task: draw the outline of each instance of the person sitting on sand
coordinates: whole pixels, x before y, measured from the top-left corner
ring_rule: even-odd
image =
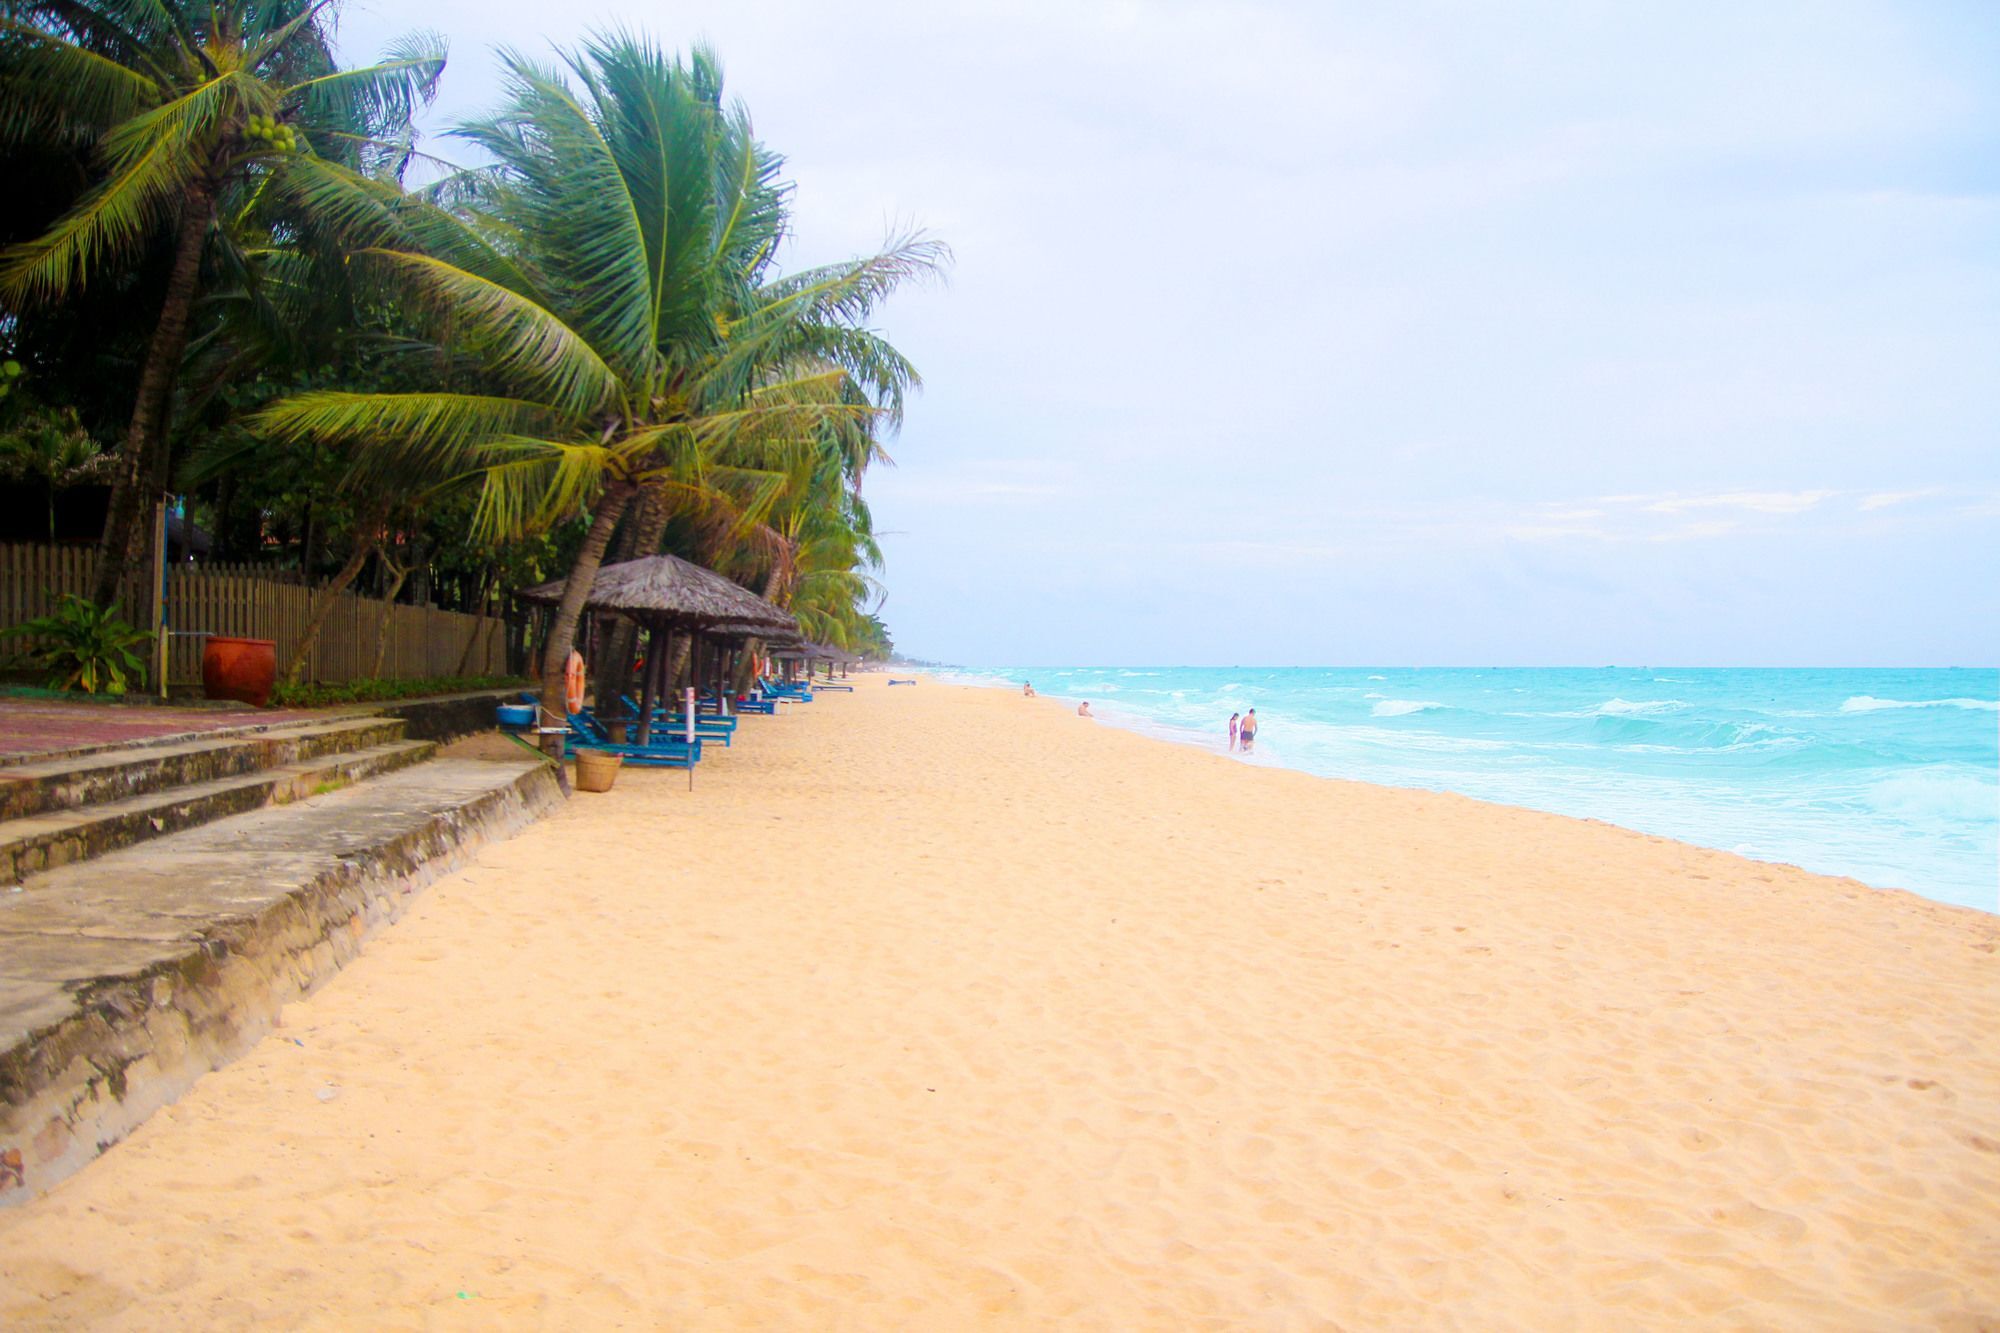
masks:
[[[1088,701],[1084,701],[1079,704],[1077,711],[1078,716],[1083,717],[1091,717],[1094,715],[1090,711],[1090,707]]]
[[[1241,751],[1248,753],[1252,751],[1258,729],[1258,725],[1255,708],[1250,708],[1241,721],[1238,737]]]
[[[1031,682],[1024,682],[1023,695],[1030,698],[1036,697],[1036,692]]]
[[[1228,721],[1228,747],[1230,751],[1236,750],[1238,742],[1240,714],[1233,711]]]

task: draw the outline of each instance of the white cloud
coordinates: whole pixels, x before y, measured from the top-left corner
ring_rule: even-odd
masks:
[[[1675,542],[1713,539],[1734,535],[1740,531],[1740,524],[1730,520],[1709,520],[1684,527],[1648,535],[1645,540],[1656,542]]]
[[[1689,496],[1673,495],[1659,498],[1644,506],[1651,511],[1666,514],[1679,514],[1693,509],[1730,508],[1770,514],[1798,514],[1812,509],[1839,493],[1830,489],[1788,492],[1732,492]]]
[[[1940,494],[1941,488],[1927,488],[1923,489],[1894,492],[1878,492],[1869,494],[1860,501],[1858,506],[1861,511],[1873,511],[1901,505],[1916,500]]]
[[[1565,526],[1557,524],[1516,524],[1502,529],[1502,534],[1512,540],[1526,542],[1543,542],[1576,539],[1586,539],[1603,541],[1614,540],[1613,536],[1600,527],[1574,526]]]

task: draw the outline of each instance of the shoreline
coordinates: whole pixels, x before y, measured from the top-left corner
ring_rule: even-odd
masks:
[[[467,1301],[508,1322],[750,1327],[1311,1325],[1976,1327],[2000,1317],[2000,1062],[1988,1040],[2000,1018],[2000,926],[1989,915],[1562,816],[1245,764],[934,679],[908,690],[857,676],[858,689],[751,722],[687,793],[678,775],[628,772],[435,885],[275,1034],[49,1195],[0,1218],[0,1322],[32,1327],[434,1322]]]
[[[1281,768],[1332,781],[1356,782],[1392,790],[1458,796],[1484,803],[1600,823],[1645,835],[1670,839],[1690,846],[1737,856],[1762,864],[1797,869],[1813,875],[1854,880],[1882,892],[1904,892],[1932,902],[2000,915],[2000,898],[1993,897],[2000,879],[2000,861],[1990,867],[1992,882],[1985,885],[1988,902],[1968,901],[1960,896],[1965,888],[1947,876],[1927,890],[1911,887],[1910,881],[1924,878],[1907,867],[1868,879],[1866,870],[1824,865],[1816,869],[1800,858],[1812,855],[1814,850],[1781,846],[1765,853],[1742,841],[1726,846],[1725,829],[1713,829],[1717,837],[1703,842],[1698,832],[1675,828],[1671,816],[1648,828],[1647,821],[1658,809],[1631,809],[1592,814],[1563,808],[1561,799],[1533,805],[1534,793],[1471,790],[1447,777],[1428,784],[1413,774],[1410,781],[1396,781],[1393,774],[1328,771],[1325,760],[1289,760],[1281,754],[1268,758],[1262,750],[1254,758],[1231,753],[1213,730],[1160,719],[1143,711],[1121,707],[1116,697],[1069,692],[1069,687],[1060,686],[1054,690],[1038,693],[1038,697],[1069,705],[1090,696],[1096,719],[1130,732],[1260,767]],[[929,668],[923,673],[941,685],[1018,694],[1020,681],[999,677],[985,677],[955,668]],[[1726,769],[1708,782],[1706,795],[1720,800],[1729,776]],[[1761,837],[1781,842],[1796,836],[1796,830],[1766,829]],[[1853,852],[1820,848],[1828,861],[1853,860]],[[1154,676],[1177,669],[1115,668],[1120,672]],[[1914,777],[1927,770],[1905,768],[1898,777]],[[1052,668],[1036,673],[1044,676],[1078,669]],[[1602,777],[1600,773],[1578,774],[1582,782]],[[1488,669],[1464,668],[1470,674],[1489,674]],[[1989,708],[1994,705],[1978,700],[1978,707]],[[1812,674],[1816,669],[1800,668],[1801,673]],[[1368,761],[1362,758],[1358,764],[1365,769]],[[1659,799],[1668,800],[1670,794],[1662,792]],[[1950,701],[1969,705],[1975,701]],[[1658,774],[1647,780],[1663,780]],[[1229,704],[1217,702],[1218,710]]]

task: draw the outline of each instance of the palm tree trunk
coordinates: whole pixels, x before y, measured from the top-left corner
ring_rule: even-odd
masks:
[[[475,615],[474,622],[468,636],[467,642],[454,674],[459,678],[464,678],[473,674],[471,669],[479,648],[489,636],[491,631],[483,616],[483,610]]]
[[[685,634],[672,637],[672,652],[665,668],[669,694],[681,687],[684,680],[688,679],[687,670],[694,640],[692,635]]]
[[[386,655],[390,627],[395,611],[395,602],[414,565],[397,565],[388,559],[385,551],[379,562],[389,571],[391,578],[381,596],[383,607],[378,623],[373,661],[370,678],[379,678]]]
[[[782,608],[788,607],[792,582],[791,575],[796,557],[791,543],[787,542],[774,558],[761,597]]]
[[[468,604],[475,621],[457,668],[455,675],[462,678],[472,675],[471,669],[477,649],[490,632],[482,618],[487,614],[490,597],[491,570],[490,566],[481,573],[476,586],[476,593]]]
[[[374,503],[360,516],[352,550],[346,563],[316,597],[307,625],[283,673],[286,685],[296,683],[339,596],[353,582],[376,545],[391,503],[386,499]]]
[[[163,461],[167,409],[187,338],[189,320],[198,284],[207,231],[215,212],[212,186],[197,185],[185,199],[161,316],[147,348],[126,436],[112,480],[112,487],[93,580],[93,600],[101,607],[115,601],[141,536],[138,520]]]
[[[542,681],[541,702],[544,723],[568,716],[564,698],[564,670],[588,596],[618,520],[637,490],[629,481],[608,483],[593,512],[593,520],[569,574],[544,649],[541,672]],[[563,752],[563,733],[554,730],[543,735],[544,750],[559,760]]]
[[[620,533],[613,549],[617,560],[635,559],[657,554],[669,517],[668,507],[662,494],[655,488],[642,491],[633,509],[631,520]],[[631,692],[632,664],[636,646],[636,625],[621,617],[608,636],[608,646],[598,672],[604,691],[615,698]]]
[[[788,573],[791,568],[791,550],[789,542],[774,560],[760,596],[783,609],[790,599],[791,588]],[[747,689],[763,645],[762,640],[752,640],[755,651],[746,652],[738,664],[734,686],[739,693]]]

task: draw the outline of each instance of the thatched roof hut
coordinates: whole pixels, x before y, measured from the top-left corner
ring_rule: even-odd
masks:
[[[770,655],[776,659],[785,660],[820,661],[852,664],[858,662],[859,658],[843,649],[814,641],[799,640],[773,649]]]
[[[593,583],[586,605],[591,610],[621,613],[650,626],[705,633],[714,625],[745,626],[751,634],[797,633],[797,622],[789,613],[718,574],[669,554],[601,566]],[[522,601],[553,605],[561,600],[565,582],[558,580],[517,592]]]
[[[771,648],[785,648],[799,641],[792,630],[776,627],[769,623],[733,621],[703,625],[698,632],[710,638],[739,641],[758,638]]]

